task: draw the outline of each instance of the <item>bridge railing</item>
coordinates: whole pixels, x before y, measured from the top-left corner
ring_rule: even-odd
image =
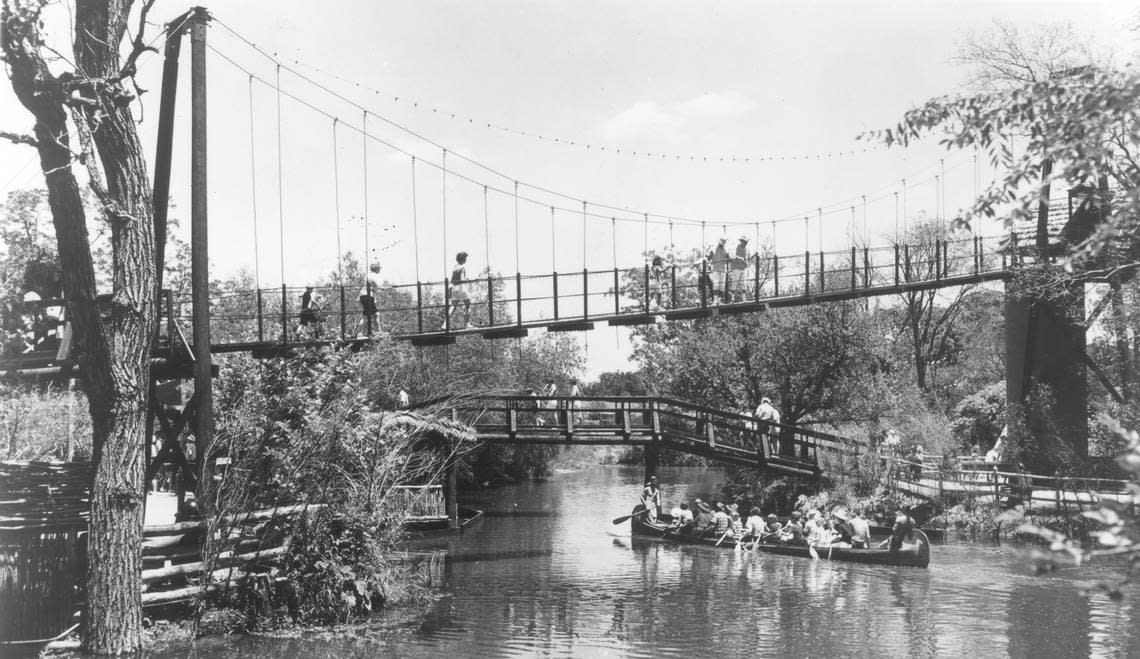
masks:
[[[946,496],[962,496],[999,503],[1019,502],[1025,506],[1027,511],[1040,510],[1066,511],[1097,507],[1105,500],[1133,506],[1140,504],[1140,490],[1135,482],[1124,480],[1092,477],[1040,475],[1007,469],[1009,465],[997,464],[992,466],[956,467],[921,463],[896,457],[884,456],[891,466],[887,473],[896,486],[910,493],[925,497]]]
[[[655,314],[694,313],[719,305],[721,312],[752,309],[751,305],[795,303],[797,298],[824,296],[834,299],[920,287],[968,283],[973,278],[998,278],[1011,264],[1008,237],[969,237],[916,245],[896,245],[780,255],[758,254],[720,264],[704,261],[667,263],[656,269],[647,264],[596,270],[587,269],[539,274],[483,274],[456,285],[442,278],[409,284],[384,285],[372,291],[378,311],[376,318],[363,315],[360,283],[314,287],[315,311],[303,312],[300,300],[306,289],[289,286],[248,291],[219,291],[211,300],[213,341],[223,344],[302,342],[307,339],[347,339],[383,332],[402,337],[467,331],[467,320],[480,331],[543,326],[553,330],[587,329],[586,323],[598,321],[633,324],[652,321]],[[175,309],[183,316],[189,316],[189,298],[176,301]]]
[[[679,450],[745,463],[807,473],[818,473],[821,453],[843,456],[862,451],[839,437],[791,425],[760,422],[750,416],[665,398],[649,397],[486,395],[423,402],[416,407],[448,409],[454,419],[475,427],[481,439],[492,441],[527,443],[657,443]]]

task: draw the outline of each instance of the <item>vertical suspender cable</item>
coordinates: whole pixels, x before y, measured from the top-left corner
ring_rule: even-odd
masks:
[[[671,263],[675,261],[674,232],[673,234],[673,221],[670,217],[669,222],[669,240],[670,246],[669,255]]]
[[[941,183],[939,174],[934,176],[936,197],[935,204],[935,224],[940,229],[942,225],[941,206]]]
[[[339,183],[338,146],[337,129],[338,119],[334,117],[332,126],[333,138],[334,191],[334,204],[336,219],[337,265],[338,283],[344,285],[342,267],[343,255],[341,241],[341,218],[339,200]]]
[[[907,210],[907,193],[906,180],[904,177],[902,180],[902,223],[904,234],[907,230],[908,223]]]
[[[415,254],[414,256],[416,279],[417,284],[422,281],[421,277],[420,262],[420,253],[418,237],[418,221],[416,183],[415,175],[416,171],[416,158],[412,156],[411,161],[412,204],[414,237],[414,248]]]
[[[856,242],[856,237],[857,225],[856,220],[855,205],[850,206],[851,218],[851,230],[850,235],[853,246]]]
[[[823,231],[822,212],[822,208],[817,208],[818,220],[819,244],[819,249],[822,253],[823,249]]]
[[[488,199],[488,186],[484,185],[483,187],[484,197],[484,221],[485,243],[485,263],[487,270],[489,276],[490,273],[490,265],[491,261],[489,235],[489,222]]]
[[[945,213],[945,174],[944,159],[940,159],[940,169],[941,191],[941,204],[940,211],[943,223],[947,223],[948,219]]]
[[[776,239],[776,221],[772,219],[771,224],[771,236],[772,234],[771,243],[771,249],[774,256],[776,249],[777,242]]]
[[[276,93],[277,123],[278,169],[279,226],[279,246],[281,282],[285,286],[284,236],[283,180],[281,121],[281,112],[280,63],[276,69]]]
[[[583,271],[587,268],[587,201],[583,200],[582,205],[583,208],[582,215],[583,257],[582,262]]]
[[[555,207],[550,205],[551,229],[552,261],[552,270],[557,273],[556,254],[555,221]]]
[[[862,195],[863,224],[863,237],[865,244],[869,244],[869,237],[867,223],[867,204],[866,195]]]
[[[648,249],[648,213],[643,213],[643,261],[647,264],[649,260]]]
[[[612,258],[615,280],[615,284],[617,279],[617,250],[616,221],[616,217],[611,217],[612,247]],[[617,325],[614,326],[615,336],[615,348],[620,349],[620,333]],[[615,288],[614,293],[616,300],[620,295],[619,290]]]
[[[368,114],[367,110],[363,110],[362,119],[363,151],[363,190],[364,214],[363,218],[364,226],[364,260],[363,265],[364,271],[365,285],[370,288],[370,280],[368,276],[372,261],[369,249],[369,205],[368,182],[368,153],[367,146],[368,142],[367,123],[367,118]]]
[[[446,164],[447,154],[447,150],[445,147],[442,151],[442,215],[443,233],[442,240],[444,260],[443,261],[443,268],[446,276],[449,261],[448,257],[447,236],[446,194],[447,172]]]
[[[519,184],[517,180],[514,183],[514,233],[516,273],[520,272],[519,253],[519,225],[518,202],[518,188]]]
[[[255,286],[260,291],[259,247],[257,210],[256,187],[255,144],[255,129],[253,95],[252,87],[253,83],[253,77],[250,73],[249,82],[249,105],[250,127],[250,148],[252,208],[255,270]]]
[[[809,228],[809,217],[805,215],[804,218],[804,251],[810,251]]]
[[[701,257],[703,258],[707,247],[706,236],[706,221],[701,220]]]
[[[898,244],[899,224],[900,211],[899,202],[899,195],[898,191],[894,191],[895,205],[895,243]]]

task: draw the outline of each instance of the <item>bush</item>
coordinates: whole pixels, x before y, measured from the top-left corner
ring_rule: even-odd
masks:
[[[983,453],[993,445],[1005,424],[1006,398],[1006,389],[1004,381],[991,385],[965,398],[954,407],[951,420],[951,427],[960,447],[967,447],[978,445]]]
[[[0,408],[0,448],[7,460],[28,460],[59,461],[68,459],[68,437],[72,437],[74,460],[90,460],[92,437],[90,417],[85,396],[81,393],[56,389],[38,390],[0,385],[0,398],[4,403]]]

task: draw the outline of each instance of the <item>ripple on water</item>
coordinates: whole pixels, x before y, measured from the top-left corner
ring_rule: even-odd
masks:
[[[1033,577],[1013,553],[1002,547],[955,544],[935,546],[930,570],[836,563],[630,539],[628,525],[612,526],[609,520],[628,513],[640,489],[641,470],[608,467],[558,475],[549,481],[482,491],[464,503],[494,511],[479,527],[448,543],[452,557],[446,566],[449,596],[439,602],[420,630],[385,640],[364,633],[319,640],[230,639],[199,649],[197,657],[274,656],[278,659],[298,657],[477,657],[566,656],[673,657],[734,656],[842,657],[1077,656],[1139,657],[1140,597],[1128,590],[1119,602],[1094,589],[1096,580],[1123,575],[1116,567],[1062,571],[1044,578]],[[713,471],[673,469],[660,472],[666,504],[685,498],[715,496],[722,478]]]

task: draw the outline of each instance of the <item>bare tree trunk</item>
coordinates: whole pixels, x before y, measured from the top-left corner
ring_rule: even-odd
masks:
[[[83,648],[97,654],[121,654],[141,650],[141,545],[143,518],[143,447],[149,373],[149,356],[156,315],[152,212],[148,177],[129,103],[134,99],[123,83],[133,72],[134,53],[121,70],[119,51],[131,5],[130,0],[80,0],[77,5],[74,50],[78,72],[52,76],[40,52],[44,46],[39,17],[42,4],[5,1],[3,46],[15,95],[36,118],[35,135],[49,196],[63,276],[63,288],[73,320],[80,371],[92,418],[94,474],[88,542],[88,568],[83,630]],[[71,165],[72,155],[67,119],[70,107],[84,148],[85,160],[111,229],[113,254],[112,297],[102,317],[96,301],[95,278],[81,197]],[[102,171],[91,159],[96,154]]]

